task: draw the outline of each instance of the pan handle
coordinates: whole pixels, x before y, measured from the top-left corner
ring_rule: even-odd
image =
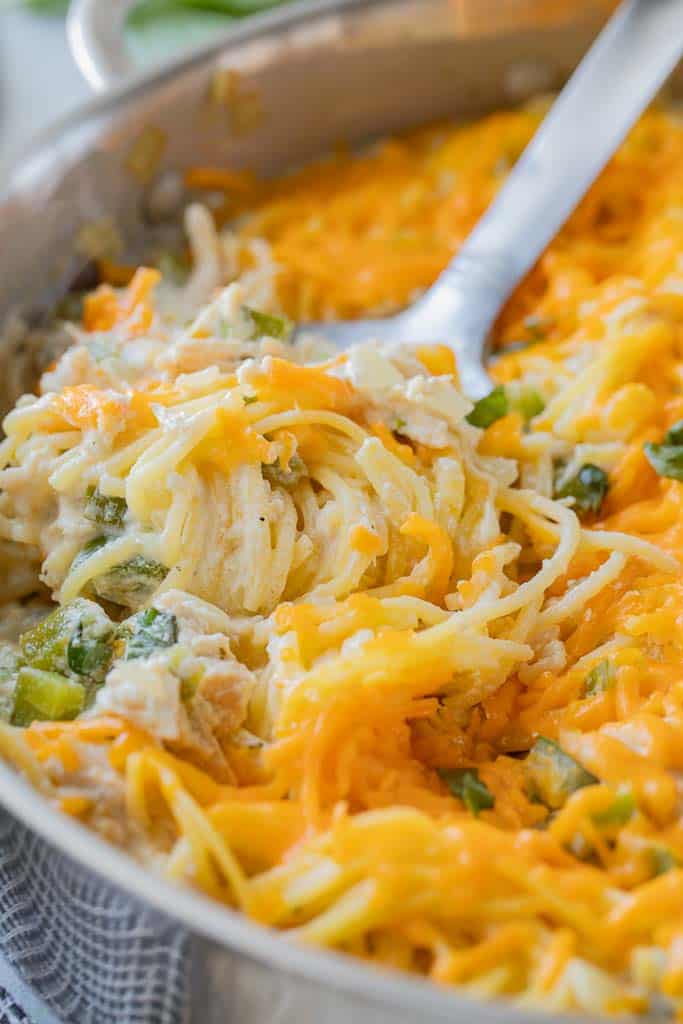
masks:
[[[72,0],[67,21],[67,35],[72,53],[78,67],[95,92],[101,92],[115,85],[134,71],[135,67],[126,50],[124,39],[124,27],[128,13],[135,5],[135,0]]]

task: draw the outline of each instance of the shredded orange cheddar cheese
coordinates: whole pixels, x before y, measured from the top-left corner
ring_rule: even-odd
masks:
[[[153,308],[150,302],[151,293],[162,277],[157,270],[141,268],[136,271],[123,296],[119,297],[110,285],[103,285],[85,299],[83,318],[84,328],[89,331],[106,331],[117,325],[131,321],[130,330],[134,333],[143,333],[151,326],[153,315]]]
[[[358,382],[353,353],[312,366],[284,357],[284,348],[237,338],[252,360],[237,369],[224,354],[232,343],[207,316],[183,343],[203,360],[196,373],[174,374],[172,361],[131,385],[69,384],[9,417],[10,493],[41,430],[50,439],[105,435],[106,477],[129,519],[107,529],[96,559],[120,549],[122,562],[102,563],[105,581],[146,559],[161,569],[153,610],[177,615],[178,636],[149,662],[115,659],[93,717],[32,726],[0,737],[7,756],[49,783],[61,809],[100,828],[97,807],[81,784],[82,765],[99,756],[116,781],[117,814],[166,863],[169,875],[296,937],[424,975],[440,984],[574,1013],[647,1013],[655,1004],[683,1017],[683,446],[665,435],[683,419],[683,123],[658,107],[647,112],[499,316],[491,372],[505,394],[505,411],[480,432],[466,420],[450,341],[380,354],[390,383]],[[539,106],[387,140],[359,156],[344,152],[271,183],[221,167],[187,171],[187,187],[225,193],[219,216],[243,271],[255,270],[254,240],[267,242],[277,307],[299,320],[382,314],[402,307],[433,281],[481,215],[540,122]],[[156,326],[155,271],[114,268],[84,306],[86,332],[113,332],[122,348]],[[65,532],[85,493],[70,491],[84,448],[61,461],[39,495],[62,519],[31,509],[39,525],[13,523],[14,537],[36,549]],[[97,596],[102,583],[73,546],[47,551],[43,576],[63,588],[79,573],[77,595]],[[117,676],[138,684],[143,696],[126,706],[116,689]],[[651,454],[663,443],[682,452],[667,473]],[[160,718],[159,693],[173,706],[170,734],[156,735]],[[237,726],[230,719],[240,686],[247,693]],[[585,493],[584,470],[605,489]],[[137,612],[145,603],[135,590],[127,608]],[[10,505],[0,493],[0,527]]]

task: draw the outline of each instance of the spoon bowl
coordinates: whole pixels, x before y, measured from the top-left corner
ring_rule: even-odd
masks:
[[[683,55],[683,0],[624,0],[569,80],[482,219],[435,283],[409,308],[389,318],[301,325],[300,332],[321,334],[342,349],[358,342],[371,340],[449,344],[455,350],[462,389],[474,401],[489,393],[493,385],[484,367],[491,330],[505,301],[548,246]]]

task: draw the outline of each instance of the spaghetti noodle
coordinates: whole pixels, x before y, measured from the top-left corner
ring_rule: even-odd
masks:
[[[39,575],[58,607],[0,650],[1,752],[55,803],[156,869],[305,942],[327,946],[485,996],[510,995],[524,1004],[595,1013],[683,1013],[682,612],[683,489],[683,126],[668,112],[647,114],[503,313],[497,328],[496,390],[474,406],[462,393],[448,346],[363,344],[340,356],[312,340],[291,344],[287,320],[395,310],[434,278],[480,214],[541,116],[532,108],[387,142],[362,156],[340,155],[272,185],[206,167],[189,174],[187,187],[225,194],[216,219],[198,202],[186,214],[193,268],[182,284],[148,267],[88,295],[69,350],[5,419],[0,455],[0,537],[11,574],[9,598],[27,596]]]

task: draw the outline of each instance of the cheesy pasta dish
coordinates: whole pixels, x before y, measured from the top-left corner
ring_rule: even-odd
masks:
[[[6,418],[0,450],[0,557],[4,571],[0,668],[0,752],[54,804],[155,870],[293,937],[480,995],[558,1010],[683,1017],[683,183],[683,124],[671,110],[648,112],[506,308],[496,327],[492,394],[474,404],[461,392],[450,344],[363,344],[340,354],[313,336],[292,342],[292,322],[390,313],[409,302],[436,277],[486,207],[543,116],[539,103],[463,126],[444,125],[326,160],[271,183],[219,168],[188,172],[187,252],[138,269],[101,261],[101,284],[70,311],[70,346]]]

